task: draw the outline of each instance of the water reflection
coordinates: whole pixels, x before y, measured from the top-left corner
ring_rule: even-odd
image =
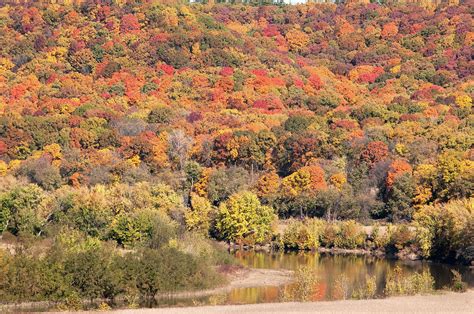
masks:
[[[277,252],[273,253],[244,251],[240,251],[233,253],[242,265],[252,268],[296,270],[302,266],[311,267],[316,273],[318,278],[316,292],[311,296],[311,301],[344,299],[351,297],[354,290],[358,289],[365,284],[367,276],[376,276],[376,297],[383,297],[387,275],[394,270],[396,266],[400,266],[407,275],[428,270],[435,280],[435,289],[440,289],[449,285],[452,278],[451,269],[458,270],[470,287],[474,287],[474,273],[469,268],[436,263],[401,261],[383,259],[367,256],[321,254],[312,252],[289,253]],[[156,304],[142,306],[155,307],[212,305],[225,304],[244,304],[278,302],[282,301],[282,293],[286,286],[274,287],[267,287],[235,288],[227,293],[201,297],[175,298],[168,298],[155,300]]]
[[[440,289],[450,284],[452,276],[450,269],[455,269],[461,272],[464,280],[468,282],[470,286],[474,286],[474,274],[467,268],[435,263],[389,260],[366,256],[344,255],[331,255],[308,252],[292,253],[275,252],[273,253],[240,251],[235,253],[236,258],[245,266],[253,268],[281,269],[296,270],[302,266],[312,267],[318,276],[317,292],[311,300],[331,300],[349,297],[355,289],[359,288],[365,283],[367,276],[375,276],[377,286],[376,295],[381,297],[385,286],[387,274],[397,266],[401,267],[406,274],[428,270],[435,279],[435,288]],[[279,301],[281,287],[261,287],[259,288],[250,288],[236,289],[230,292],[226,302],[232,304],[274,302]]]

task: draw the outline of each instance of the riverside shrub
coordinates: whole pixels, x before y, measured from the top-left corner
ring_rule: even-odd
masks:
[[[336,241],[339,231],[339,226],[335,223],[328,223],[323,227],[323,231],[321,235],[321,242],[322,246],[329,248],[335,246]]]
[[[357,299],[367,299],[374,298],[376,294],[377,290],[377,285],[376,276],[372,276],[366,275],[366,277],[364,283],[352,293],[352,298]]]
[[[282,239],[283,246],[288,249],[308,250],[317,249],[320,245],[320,236],[324,222],[320,220],[316,219],[307,219],[303,221],[295,220],[290,220],[290,222],[283,234]]]
[[[370,239],[372,243],[373,248],[378,249],[382,249],[386,247],[389,244],[391,235],[389,231],[391,230],[388,226],[385,231],[381,230],[380,226],[379,225],[375,225],[372,230],[372,231],[370,235]]]
[[[400,295],[410,295],[422,293],[431,293],[434,289],[434,279],[431,275],[429,271],[426,270],[420,273],[406,274],[398,265],[395,269],[388,274],[387,280],[385,288],[385,294],[389,296]]]
[[[350,249],[362,248],[364,246],[366,238],[366,234],[363,229],[361,225],[353,220],[345,221],[339,223],[338,233],[337,234],[334,243],[335,246],[339,248]]]
[[[18,247],[15,254],[0,250],[0,300],[8,302],[40,301],[44,300],[61,302],[67,308],[77,308],[78,300],[88,300],[93,301],[99,298],[111,300],[119,296],[123,296],[127,299],[138,300],[130,297],[135,294],[139,298],[152,298],[159,292],[177,291],[210,288],[222,282],[220,276],[215,272],[206,258],[193,256],[174,248],[164,247],[157,249],[142,249],[123,254],[111,246],[98,242],[98,246],[86,238],[69,241],[60,240],[43,254],[39,254]]]
[[[412,230],[410,226],[406,225],[395,225],[391,234],[390,242],[396,249],[400,250],[412,244],[415,238],[414,230]]]
[[[474,198],[469,199],[455,200],[445,204],[427,205],[420,208],[414,215],[414,219],[416,224],[426,229],[425,237],[431,240],[431,246],[429,249],[429,256],[442,259],[455,259],[464,261],[468,263],[473,260],[474,256],[469,255],[470,249],[474,242]]]
[[[312,299],[318,291],[318,279],[314,269],[308,266],[304,267],[301,267],[296,270],[294,277],[294,284],[285,287],[283,291],[281,299],[284,301],[293,301],[295,300],[304,302],[312,300]]]

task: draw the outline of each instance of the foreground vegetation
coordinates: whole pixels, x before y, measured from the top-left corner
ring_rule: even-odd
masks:
[[[365,280],[357,287],[351,287],[347,277],[343,275],[336,279],[332,298],[336,300],[355,299],[370,299],[385,296],[393,296],[423,294],[433,293],[434,289],[434,278],[427,270],[420,273],[407,274],[398,266],[389,272],[386,280],[383,280],[384,287],[377,287],[377,279],[375,275],[373,276],[366,275]],[[321,291],[319,291],[318,278],[311,267],[302,267],[297,270],[295,274],[295,282],[291,285],[285,287],[281,293],[281,301],[312,301],[317,300]]]
[[[214,264],[227,262],[225,253],[221,253],[209,243],[195,240],[191,248],[182,246],[163,245],[155,238],[140,249],[126,251],[118,250],[115,246],[84,235],[83,233],[71,230],[65,230],[55,237],[51,246],[41,248],[41,244],[36,242],[34,246],[26,244],[16,246],[13,253],[2,252],[0,256],[0,298],[3,302],[46,301],[56,302],[59,309],[80,309],[93,306],[95,301],[113,304],[118,299],[121,305],[133,307],[149,302],[153,302],[157,294],[210,288],[224,283],[225,279],[215,271]],[[187,253],[186,249],[194,253]],[[84,301],[91,302],[87,305]]]

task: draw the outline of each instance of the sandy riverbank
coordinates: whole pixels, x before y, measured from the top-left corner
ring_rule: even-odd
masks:
[[[247,313],[252,314],[267,314],[280,313],[284,314],[299,313],[473,313],[474,305],[474,290],[470,290],[465,293],[460,293],[446,292],[433,295],[419,296],[412,296],[394,297],[385,299],[365,300],[354,300],[332,301],[300,303],[278,303],[243,305],[213,306],[178,308],[146,309],[120,310],[112,312],[115,314],[145,314],[149,313],[164,314],[243,314]]]
[[[218,288],[198,291],[173,293],[171,295],[178,298],[183,297],[195,297],[211,295],[228,292],[235,288],[261,287],[266,286],[279,286],[284,285],[292,281],[292,276],[293,272],[288,270],[283,270],[244,268],[240,268],[235,271],[227,274],[229,284]],[[167,296],[171,294],[165,294],[162,296]]]

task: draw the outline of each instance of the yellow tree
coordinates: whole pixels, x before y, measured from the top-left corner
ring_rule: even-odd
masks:
[[[310,40],[309,36],[305,33],[298,29],[294,28],[289,31],[285,36],[287,42],[291,50],[297,52],[301,50],[307,46]]]
[[[337,173],[335,173],[335,174],[331,176],[329,180],[331,184],[339,190],[342,190],[343,186],[347,183],[347,179],[345,174],[341,172]]]
[[[211,220],[210,214],[213,208],[207,198],[199,196],[195,193],[191,193],[190,199],[191,201],[191,208],[186,211],[185,216],[185,220],[188,231],[189,230],[195,231],[205,235],[207,235],[209,231]]]
[[[284,192],[292,196],[296,196],[304,192],[316,192],[323,189],[327,189],[327,185],[325,179],[324,170],[320,166],[316,165],[306,166],[299,169],[299,170],[284,178],[282,182],[282,187]]]
[[[257,195],[260,197],[267,196],[273,194],[277,192],[280,186],[280,179],[277,173],[275,172],[268,172],[270,173],[266,173],[259,177],[259,178],[256,185]]]
[[[262,243],[266,242],[272,236],[272,226],[276,218],[273,208],[261,205],[261,204],[256,194],[246,191],[234,194],[225,202],[220,204],[216,227],[222,238],[230,241],[234,241],[241,245],[245,242],[249,244]]]

